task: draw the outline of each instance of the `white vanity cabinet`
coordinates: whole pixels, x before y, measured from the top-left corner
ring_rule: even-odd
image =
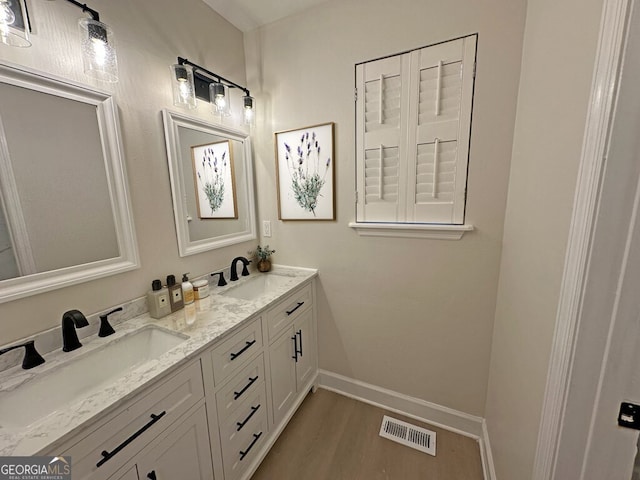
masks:
[[[317,374],[316,324],[314,303],[315,285],[312,278],[272,305],[243,321],[241,325],[204,349],[198,358],[192,359],[156,382],[145,390],[85,427],[71,439],[45,453],[52,455],[68,455],[72,457],[73,480],[247,480],[252,475],[312,386]]]
[[[213,347],[207,354],[203,355],[204,380],[208,406],[215,406],[215,410],[209,407],[209,429],[217,438],[212,443],[212,447],[216,474],[222,473],[225,480],[238,480],[252,463],[268,435],[266,384],[262,327],[262,320],[259,315],[237,332],[221,343]],[[214,459],[220,459],[221,466]]]
[[[139,480],[174,480],[178,479],[193,480],[210,480],[214,478],[213,473],[206,413],[204,403],[195,411],[179,421],[160,435],[147,449],[141,453],[137,462],[137,468]]]
[[[316,377],[317,363],[316,330],[314,302],[314,284],[312,280],[298,288],[254,318],[241,330],[203,356],[203,367],[210,359],[208,368],[203,368],[207,405],[215,402],[217,413],[213,418],[212,409],[208,408],[214,470],[217,479],[221,474],[225,480],[248,480],[271,447],[284,427],[284,423],[302,401]],[[213,438],[213,432],[217,432],[217,438]],[[217,465],[217,458],[223,466]]]
[[[170,480],[178,479],[201,480],[213,480],[213,475],[205,406],[202,404],[191,413],[187,414],[165,431],[137,456],[136,463],[132,466],[128,465],[121,471],[111,476],[112,480]]]
[[[315,321],[313,303],[314,295],[313,282],[295,291],[270,309],[265,315],[269,342],[269,355],[272,414],[272,423],[277,426],[283,419],[300,394],[303,393],[317,370],[317,363]]]
[[[204,408],[204,393],[200,363],[197,359],[151,387],[146,391],[126,402],[115,411],[107,415],[82,433],[77,435],[60,449],[49,453],[53,455],[68,455],[72,457],[72,471],[74,480],[101,480],[110,478],[122,467],[139,459],[141,450],[150,445],[173,427],[182,423],[186,415],[199,407]],[[200,439],[205,440],[210,464],[211,462],[208,438]],[[172,459],[177,463],[182,463],[182,457]],[[175,450],[184,454],[184,450]]]

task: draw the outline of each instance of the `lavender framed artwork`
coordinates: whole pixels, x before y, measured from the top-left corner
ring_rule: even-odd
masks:
[[[191,147],[192,158],[193,162],[194,182],[196,193],[198,216],[202,219],[225,219],[238,218],[236,198],[234,168],[231,144],[229,140],[195,146]]]
[[[334,165],[334,122],[298,129],[279,132],[275,133],[278,204],[279,220],[335,220],[334,189],[335,174]]]

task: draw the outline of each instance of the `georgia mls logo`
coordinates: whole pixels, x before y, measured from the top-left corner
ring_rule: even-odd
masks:
[[[66,475],[70,474],[70,465],[68,461],[63,457],[53,457],[53,459],[49,462],[48,467],[48,474],[55,474]]]
[[[71,480],[71,458],[58,456],[52,457],[42,457],[0,457],[0,480]]]

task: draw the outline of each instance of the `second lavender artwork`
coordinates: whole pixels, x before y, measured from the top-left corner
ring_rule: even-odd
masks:
[[[232,151],[230,141],[224,141],[191,147],[193,166],[195,189],[197,193],[197,205],[199,219],[226,219],[238,217],[236,203],[235,180]]]
[[[275,134],[278,189],[278,199],[279,219],[284,220],[335,220],[334,201],[334,151],[333,144],[334,122],[300,129],[279,132]]]

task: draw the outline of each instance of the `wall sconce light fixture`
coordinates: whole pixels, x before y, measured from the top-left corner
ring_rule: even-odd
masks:
[[[174,105],[184,108],[191,109],[196,108],[196,98],[193,71],[193,68],[189,65],[176,64],[171,65]]]
[[[113,33],[110,27],[100,21],[100,17],[98,12],[75,0],[65,0],[68,2],[82,9],[82,11],[90,14],[91,18],[81,18],[78,23],[80,31],[83,62],[85,75],[107,82],[118,82],[118,66]]]
[[[79,23],[84,71],[86,75],[107,82],[118,82],[118,72],[117,59],[112,29],[107,25],[101,22],[98,12],[75,0],[65,0],[82,9],[82,11],[90,14],[91,18],[81,18]],[[22,0],[0,0],[0,42],[12,46],[27,47],[31,45],[28,37],[29,33],[28,16]]]
[[[171,66],[174,101],[174,105],[190,109],[196,107],[196,97],[211,103],[214,115],[221,116],[231,116],[229,89],[236,88],[244,91],[243,104],[243,122],[247,125],[255,125],[255,102],[248,89],[179,56],[178,63]]]
[[[9,46],[22,47],[28,47],[32,45],[29,39],[29,29],[26,21],[27,17],[23,7],[23,3],[18,0],[11,2],[8,0],[0,0],[0,42]]]

